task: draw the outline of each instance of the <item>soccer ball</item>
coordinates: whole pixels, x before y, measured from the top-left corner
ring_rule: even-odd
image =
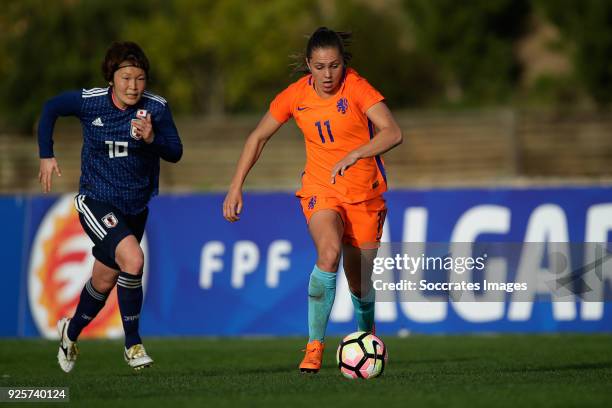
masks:
[[[339,369],[344,377],[351,379],[361,378],[368,379],[376,377],[383,373],[387,359],[387,351],[386,347],[380,338],[370,333],[364,332],[355,332],[345,337],[341,342],[338,348],[336,357]]]

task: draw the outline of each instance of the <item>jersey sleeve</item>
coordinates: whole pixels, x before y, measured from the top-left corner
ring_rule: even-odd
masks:
[[[374,87],[369,84],[366,79],[360,77],[354,82],[352,91],[353,97],[360,111],[365,114],[368,109],[377,103],[385,100],[381,93],[377,91]]]
[[[147,146],[164,160],[174,163],[178,162],[182,156],[183,152],[183,146],[171,113],[169,106],[166,104],[165,108],[157,120],[153,120],[154,139],[152,143]]]
[[[294,86],[290,86],[277,95],[271,103],[269,109],[272,116],[280,123],[285,123],[292,115],[292,108],[293,102],[295,98],[295,93]]]
[[[46,102],[43,108],[39,122],[38,129],[39,158],[50,158],[54,157],[53,146],[53,132],[56,121],[59,116],[80,116],[82,108],[82,99],[80,91],[68,91],[52,98]]]

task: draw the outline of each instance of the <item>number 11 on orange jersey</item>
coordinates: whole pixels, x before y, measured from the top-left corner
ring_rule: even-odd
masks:
[[[331,129],[330,121],[326,119],[326,121],[322,123],[325,125],[330,142],[333,143],[334,141],[333,135]],[[326,142],[325,138],[323,134],[322,126],[320,121],[316,121],[318,122],[315,122],[315,126],[317,127],[319,135],[322,141],[322,144]]]

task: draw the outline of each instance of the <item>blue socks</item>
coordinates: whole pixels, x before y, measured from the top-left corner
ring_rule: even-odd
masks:
[[[90,279],[87,282],[81,293],[79,302],[77,308],[73,317],[70,321],[67,331],[68,338],[72,341],[76,341],[82,330],[94,319],[105,304],[108,294],[103,294],[95,290]]]
[[[308,291],[308,312],[309,334],[309,342],[316,340],[323,342],[327,325],[334,301],[336,288],[336,273],[322,271],[322,270],[315,266],[310,276]],[[359,331],[372,332],[374,324],[375,298],[375,291],[370,285],[368,293],[364,297],[360,298],[351,293],[351,297],[354,307],[357,324]]]
[[[323,342],[327,325],[334,301],[336,288],[336,273],[323,271],[315,265],[310,277],[308,289],[308,314],[309,336],[309,342],[316,340]]]
[[[118,300],[125,336],[125,346],[127,350],[133,345],[142,343],[139,333],[139,321],[143,300],[142,275],[132,275],[125,272],[120,272],[117,284],[117,292]]]
[[[357,297],[351,292],[351,297],[355,312],[358,328],[359,331],[372,332],[374,321],[375,290],[370,286],[368,293],[361,299]]]

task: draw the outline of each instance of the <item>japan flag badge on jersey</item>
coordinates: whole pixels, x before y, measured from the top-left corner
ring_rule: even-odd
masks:
[[[138,119],[142,119],[142,120],[146,119],[148,113],[146,109],[138,109],[136,113],[137,120]],[[136,140],[139,140],[140,138],[137,133],[137,130],[133,123],[135,119],[132,119],[131,127],[130,132],[131,137]]]
[[[102,217],[102,220],[104,224],[107,228],[113,228],[118,224],[118,220],[115,215],[112,212]]]

